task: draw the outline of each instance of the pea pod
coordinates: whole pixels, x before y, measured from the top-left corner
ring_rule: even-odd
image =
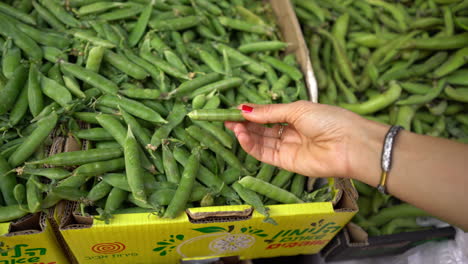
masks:
[[[38,187],[36,186],[35,181],[38,181],[37,177],[33,175],[31,175],[26,184],[27,200],[27,201],[29,212],[34,213],[38,212],[41,208],[42,198],[42,194]]]
[[[468,47],[459,50],[449,57],[449,59],[444,63],[437,68],[434,72],[434,76],[435,78],[439,78],[448,74],[456,70],[468,62]]]
[[[39,121],[38,126],[27,138],[17,150],[9,157],[8,161],[11,166],[15,167],[19,165],[32,155],[34,152],[47,137],[51,132],[54,128],[58,121],[58,117],[56,113],[52,112],[49,116]]]
[[[165,212],[164,217],[169,218],[174,218],[184,209],[186,204],[189,199],[199,168],[200,155],[198,149],[192,154],[188,160],[181,178],[180,182],[173,199],[172,199]]]
[[[59,153],[51,156],[44,159],[29,162],[29,164],[45,164],[61,166],[74,166],[94,162],[112,159],[121,157],[123,153],[120,148],[109,148],[105,149],[95,149],[67,152]]]
[[[353,87],[357,86],[356,80],[355,79],[351,68],[351,64],[345,52],[344,47],[342,47],[337,39],[332,35],[326,31],[324,30],[319,29],[317,32],[325,37],[330,40],[336,53],[337,53],[337,61],[340,72],[343,76]]]
[[[0,207],[0,221],[1,223],[10,221],[18,219],[28,214],[28,211],[22,209],[25,207],[22,205],[10,205],[8,206],[4,206]]]
[[[15,185],[16,187],[17,181],[15,175],[11,172],[11,168],[7,161],[4,159],[2,155],[0,155],[0,190],[6,205],[13,205],[17,204],[13,194],[13,189]]]
[[[17,46],[27,54],[32,60],[37,61],[41,60],[43,55],[41,49],[36,42],[27,35],[21,31],[16,28],[15,23],[11,18],[0,13],[0,32],[5,35],[13,39],[16,46]]]
[[[373,113],[385,108],[395,102],[399,97],[401,93],[401,87],[395,82],[391,82],[387,91],[380,95],[372,98],[367,101],[363,103],[354,104],[340,103],[340,106],[344,108],[352,111],[358,114],[364,115]]]
[[[0,107],[0,115],[4,114],[11,109],[16,101],[17,96],[19,95],[21,90],[24,86],[27,79],[28,69],[20,65],[18,66],[13,75],[13,78],[9,79],[7,83],[4,88],[0,90],[0,97],[4,99]]]
[[[189,134],[196,139],[209,148],[214,152],[224,157],[225,161],[233,167],[237,168],[243,171],[246,171],[242,164],[234,154],[222,146],[218,140],[212,136],[208,134],[204,134],[198,127],[194,126],[190,126],[190,127],[186,129]]]
[[[66,178],[70,176],[71,174],[69,171],[62,168],[34,168],[24,167],[22,168],[18,168],[17,171],[18,174],[26,174],[38,176],[42,176],[52,180],[61,180]]]
[[[450,86],[447,86],[444,90],[445,93],[450,99],[461,102],[468,102],[468,88],[454,88]]]
[[[129,113],[135,116],[148,121],[156,123],[167,123],[167,121],[160,116],[157,112],[137,101],[123,97],[114,96],[109,94],[103,96],[99,98],[98,103],[104,106],[111,107],[117,109],[120,107]]]
[[[403,105],[418,104],[426,103],[431,101],[434,99],[442,92],[446,85],[446,81],[444,80],[439,80],[441,81],[437,82],[436,86],[430,90],[427,94],[421,95],[413,95],[404,100],[400,100],[395,104],[399,105]]]
[[[412,48],[432,50],[446,50],[463,48],[467,45],[468,41],[468,33],[462,33],[451,36],[437,37],[426,39],[414,39],[405,44],[403,48]]]
[[[89,178],[94,176],[98,176],[103,174],[106,173],[119,170],[124,169],[125,165],[124,159],[122,158],[116,158],[118,159],[107,160],[88,163],[81,165],[74,170],[72,174],[72,176],[86,177]]]
[[[126,172],[129,186],[135,199],[140,201],[147,202],[147,195],[144,189],[144,184],[142,176],[143,172],[140,163],[141,163],[139,158],[140,156],[138,144],[129,125],[128,129],[127,136],[124,147],[125,165]]]
[[[14,46],[12,40],[8,38],[4,45],[2,56],[2,70],[3,74],[7,79],[11,79],[13,76],[14,72],[19,65],[20,65],[21,59],[21,51],[18,47]]]
[[[424,216],[428,216],[428,213],[407,203],[403,203],[401,204],[386,208],[380,210],[378,214],[371,216],[368,220],[371,225],[380,226],[385,224],[395,218],[401,217]]]
[[[202,18],[198,16],[185,16],[187,17],[176,18],[164,20],[156,18],[149,21],[149,25],[156,31],[178,31],[187,29],[193,27],[197,25],[201,22]]]
[[[263,195],[269,198],[285,204],[296,203],[302,203],[304,202],[293,194],[280,188],[276,186],[256,178],[250,176],[246,176],[237,182],[244,187],[251,190]]]
[[[82,67],[78,65],[64,62],[60,62],[60,66],[62,70],[66,73],[70,74],[76,78],[81,80],[96,88],[100,89],[103,93],[116,94],[119,89],[116,84],[97,73],[91,70]]]

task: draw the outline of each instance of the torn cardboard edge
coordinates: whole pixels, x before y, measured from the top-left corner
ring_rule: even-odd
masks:
[[[46,222],[47,217],[43,212],[37,212],[39,213],[29,214],[15,221],[10,222],[7,234],[2,236],[9,237],[24,235],[36,234],[44,232],[47,225]]]
[[[196,224],[208,223],[219,222],[230,222],[247,220],[251,219],[253,212],[253,208],[251,207],[241,211],[229,211],[207,212],[191,212],[190,208],[185,211],[187,215],[190,222]]]

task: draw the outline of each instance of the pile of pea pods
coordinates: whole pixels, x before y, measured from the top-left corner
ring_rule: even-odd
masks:
[[[386,124],[397,125],[415,133],[446,138],[468,144],[468,30],[468,0],[393,1],[373,0],[341,0],[333,1],[319,0],[301,1],[293,1],[304,32],[319,89],[319,102],[343,107],[369,119]],[[360,211],[353,220],[371,235],[390,234],[406,231],[424,229],[417,222],[417,217],[427,216],[425,212],[401,202],[390,196],[381,194],[376,190],[364,184],[354,181],[360,195],[358,202]]]
[[[0,222],[9,221],[52,207],[62,200],[75,201],[81,203],[81,213],[108,221],[114,214],[152,212],[164,217],[175,218],[186,208],[196,206],[250,204],[271,222],[266,204],[330,201],[332,195],[327,186],[307,192],[305,177],[260,162],[244,152],[233,135],[221,122],[227,116],[241,116],[235,106],[245,102],[258,103],[287,102],[308,98],[303,76],[293,55],[283,55],[289,44],[281,41],[270,5],[261,1],[167,0],[100,1],[94,0],[38,0],[14,0],[0,2],[0,48],[1,54],[0,103]],[[82,146],[82,150],[48,155],[46,151],[52,143],[51,134],[57,136],[72,136]],[[203,110],[210,110],[210,121],[194,120],[203,117]]]

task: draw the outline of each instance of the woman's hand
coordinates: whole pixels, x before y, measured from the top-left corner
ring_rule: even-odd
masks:
[[[232,130],[245,151],[260,161],[280,167],[287,170],[314,177],[351,177],[354,172],[352,166],[355,155],[359,155],[359,144],[368,144],[366,132],[369,128],[371,122],[351,112],[337,107],[313,103],[305,101],[299,101],[288,104],[256,105],[250,104],[242,105],[243,115],[248,121],[244,122],[226,122],[226,127]],[[375,138],[381,146],[385,132],[382,129],[382,135]],[[270,128],[260,124],[277,124]],[[282,129],[280,123],[288,123]],[[374,155],[379,160],[379,152]]]

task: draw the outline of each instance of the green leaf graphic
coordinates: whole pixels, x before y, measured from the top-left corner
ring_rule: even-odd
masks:
[[[172,243],[164,242],[157,242],[158,245],[169,245]]]
[[[155,251],[157,251],[155,252],[163,250],[165,247],[164,245],[163,247],[159,247],[152,250]]]
[[[210,227],[206,227],[194,229],[193,230],[204,233],[214,233],[223,231],[227,231],[226,229],[222,227],[212,226]]]
[[[162,251],[160,254],[160,256],[164,256],[168,253],[166,251]]]
[[[243,227],[245,228],[241,228],[241,232],[244,233],[247,231],[247,228]]]
[[[184,239],[184,235],[180,234],[176,236],[177,239],[182,241]]]

